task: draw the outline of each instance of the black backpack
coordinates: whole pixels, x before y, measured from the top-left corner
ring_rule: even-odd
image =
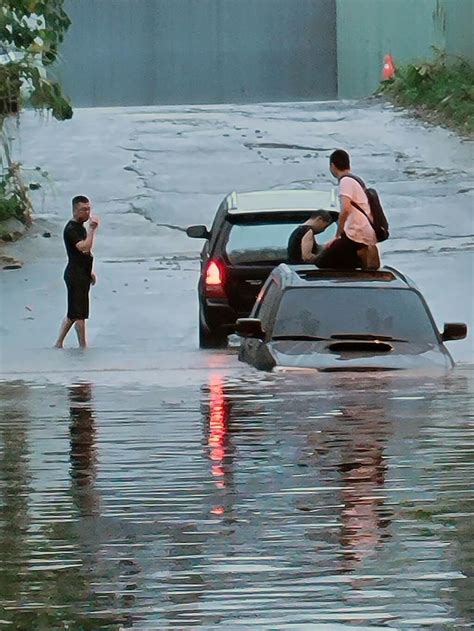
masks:
[[[367,188],[363,180],[355,175],[350,174],[342,177],[350,177],[358,182],[362,187],[368,199],[369,205],[372,213],[373,221],[371,221],[365,211],[355,202],[351,200],[351,204],[366,216],[369,222],[373,228],[378,242],[382,242],[389,238],[389,225],[377,192],[374,188]]]

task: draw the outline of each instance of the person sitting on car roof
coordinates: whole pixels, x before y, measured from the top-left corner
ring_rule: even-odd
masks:
[[[288,262],[291,264],[312,263],[316,263],[317,257],[322,251],[322,246],[318,245],[315,239],[315,235],[322,233],[333,222],[333,218],[329,212],[324,210],[316,210],[306,222],[295,229],[290,236],[287,249],[288,255]]]
[[[330,173],[338,179],[341,210],[339,217],[336,238],[325,246],[324,250],[318,257],[316,264],[321,268],[355,269],[360,267],[364,269],[378,269],[380,265],[380,258],[377,246],[377,238],[372,223],[373,219],[368,199],[363,187],[351,172],[350,156],[345,150],[337,149],[330,156]]]

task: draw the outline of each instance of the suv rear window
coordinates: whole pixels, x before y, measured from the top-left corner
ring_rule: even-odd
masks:
[[[294,229],[306,221],[305,217],[301,219],[269,222],[257,221],[234,222],[231,226],[225,249],[229,261],[231,265],[261,263],[273,263],[277,264],[287,260],[287,247],[289,238]],[[337,224],[333,223],[322,233],[315,237],[319,245],[331,240],[336,234]]]
[[[341,288],[313,287],[307,288],[288,289],[283,295],[276,319],[272,337],[300,335],[328,338],[340,335],[377,335],[417,343],[438,343],[437,337],[425,306],[416,292],[410,290],[373,288]]]

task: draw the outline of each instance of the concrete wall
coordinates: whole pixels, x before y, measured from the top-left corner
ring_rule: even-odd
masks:
[[[72,99],[74,106],[93,106],[217,103],[330,99],[337,97],[336,58],[336,0],[68,0],[65,7],[73,22],[61,51],[63,62],[58,71],[66,92]]]
[[[474,64],[474,0],[443,0],[443,4],[446,12],[446,28],[445,32],[446,40],[446,49],[448,53],[462,56],[468,59]]]
[[[337,0],[338,93],[340,98],[355,98],[368,96],[374,92],[380,81],[384,53],[391,53],[398,64],[431,57],[433,53],[432,47],[446,48],[448,53],[464,55],[474,63],[473,0]]]

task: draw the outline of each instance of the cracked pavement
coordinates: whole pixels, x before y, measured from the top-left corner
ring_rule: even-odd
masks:
[[[16,155],[27,168],[39,165],[51,175],[51,185],[43,181],[41,190],[33,191],[36,212],[35,225],[28,237],[4,248],[5,254],[23,260],[23,269],[2,271],[3,297],[1,335],[3,376],[33,372],[44,375],[81,366],[122,370],[125,356],[131,366],[146,371],[157,363],[153,358],[160,354],[160,365],[176,365],[176,351],[189,353],[189,365],[199,367],[216,359],[235,368],[234,355],[197,353],[196,288],[200,242],[188,239],[183,230],[191,223],[210,223],[223,196],[232,190],[245,191],[272,188],[330,188],[334,183],[328,173],[328,157],[333,148],[344,147],[351,153],[354,170],[378,189],[390,221],[392,238],[381,246],[384,263],[398,267],[418,282],[441,328],[444,321],[472,321],[473,179],[473,143],[445,130],[421,124],[380,101],[302,103],[235,106],[78,109],[71,121],[60,123],[25,112],[19,128],[11,127]],[[60,358],[50,348],[66,305],[62,275],[65,259],[61,233],[70,213],[70,198],[78,192],[89,195],[102,221],[94,249],[99,283],[93,290],[89,336],[92,349],[80,361]],[[470,339],[449,345],[456,360],[465,362],[473,358]],[[49,240],[41,236],[44,231],[52,232]]]

